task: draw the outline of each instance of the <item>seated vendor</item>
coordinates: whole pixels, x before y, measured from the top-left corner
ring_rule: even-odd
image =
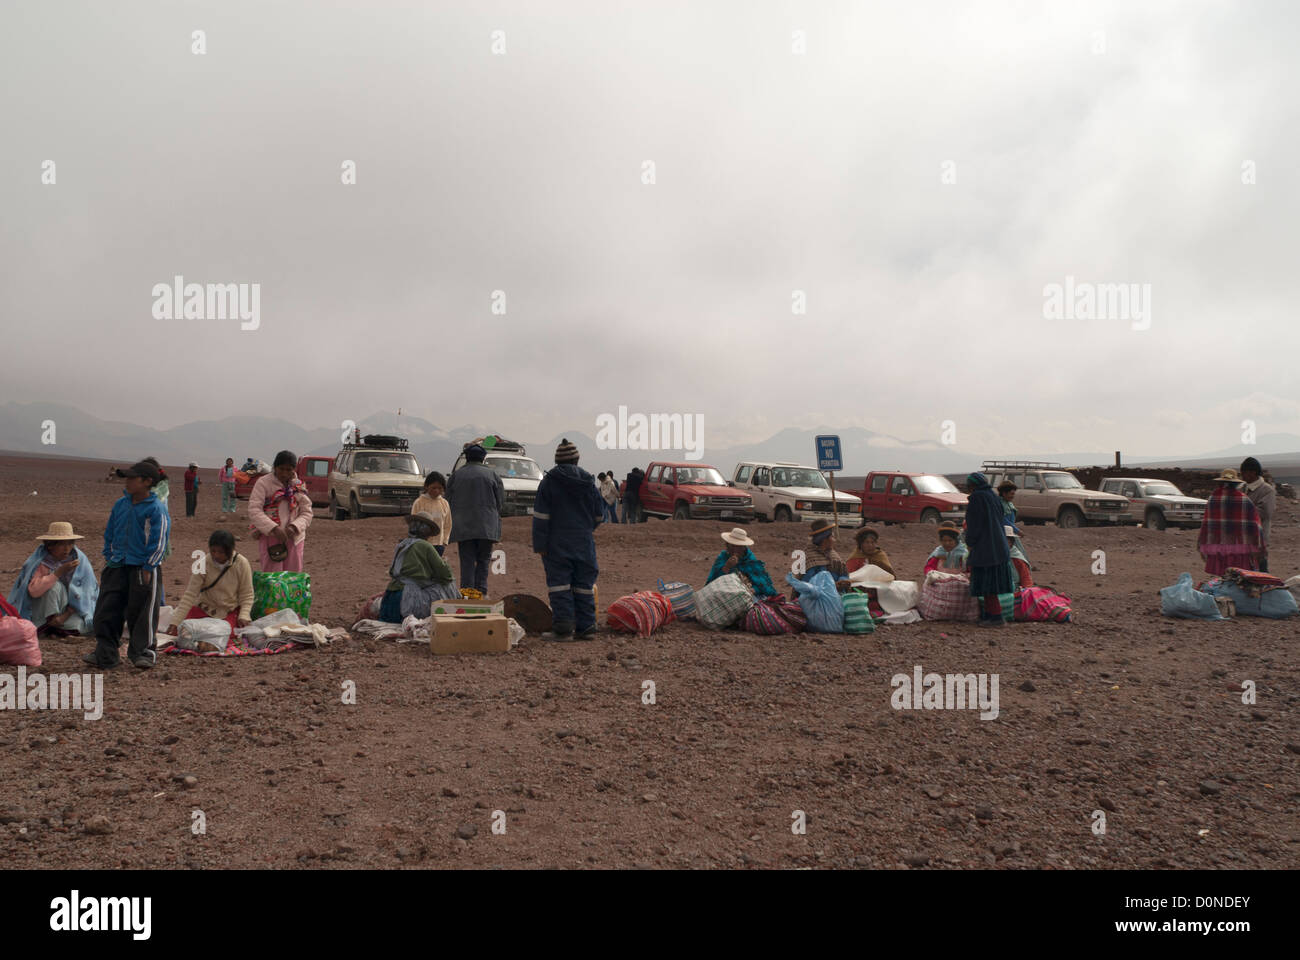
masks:
[[[848,572],[851,573],[867,565],[875,565],[891,575],[896,576],[886,552],[878,546],[879,532],[873,527],[862,527],[855,534],[857,549],[851,554],[846,563]]]
[[[98,599],[98,586],[93,567],[88,557],[75,543],[84,537],[75,534],[73,526],[66,522],[52,522],[46,533],[35,538],[42,543],[25,561],[8,596],[8,602],[19,611],[19,616],[34,623],[41,634],[89,636],[93,631],[94,610]]]
[[[1034,586],[1033,580],[1027,558],[1020,545],[1020,537],[1015,527],[1007,524],[1004,528],[1010,553],[1010,562],[1012,569],[1012,576],[1013,590]]]
[[[170,635],[177,636],[180,624],[186,620],[210,618],[226,620],[233,631],[250,623],[254,597],[252,566],[248,559],[236,551],[234,536],[228,530],[219,529],[211,532],[200,572],[193,573],[185,592],[175,607],[171,622],[166,631]]]
[[[721,576],[731,573],[737,573],[749,582],[754,591],[756,598],[761,599],[775,595],[776,591],[763,563],[749,549],[754,543],[743,528],[735,528],[730,531],[722,533],[721,537],[726,545],[715,561],[708,575],[707,582],[711,582]]]
[[[818,572],[824,570],[830,573],[841,592],[850,586],[847,564],[835,549],[836,526],[830,519],[818,519],[813,521],[810,532],[811,546],[807,553],[806,572],[800,579],[808,581]]]
[[[432,514],[424,510],[407,516],[408,535],[397,544],[389,570],[391,580],[382,598],[378,620],[391,623],[401,623],[407,616],[428,617],[434,600],[460,598],[451,569],[433,545],[440,537],[440,526]]]
[[[940,544],[929,556],[924,569],[925,573],[938,569],[955,572],[960,572],[966,569],[968,554],[967,546],[961,541],[960,530],[952,522],[945,522],[938,527],[938,535]]]

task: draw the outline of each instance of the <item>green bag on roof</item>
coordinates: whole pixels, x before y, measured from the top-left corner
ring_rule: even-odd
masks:
[[[269,572],[253,571],[254,600],[251,615],[254,620],[282,609],[292,609],[304,622],[308,622],[311,603],[311,575],[305,572],[275,571]]]

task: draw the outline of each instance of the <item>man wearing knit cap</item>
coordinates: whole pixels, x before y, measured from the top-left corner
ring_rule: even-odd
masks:
[[[1276,503],[1276,492],[1274,487],[1262,478],[1262,466],[1255,457],[1248,457],[1242,463],[1240,467],[1242,478],[1245,482],[1245,492],[1250,501],[1254,503],[1259,514],[1262,528],[1262,549],[1258,561],[1258,571],[1268,573],[1268,546],[1270,542],[1271,524],[1274,515]]]
[[[563,438],[555,452],[556,466],[546,473],[538,487],[533,516],[533,548],[542,558],[553,616],[553,629],[544,638],[559,641],[588,639],[596,633],[596,614],[594,588],[598,570],[593,531],[602,522],[603,501],[591,475],[577,466],[579,458],[577,447]]]

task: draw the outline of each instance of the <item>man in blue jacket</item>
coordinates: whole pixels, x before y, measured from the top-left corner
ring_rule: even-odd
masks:
[[[128,653],[131,664],[146,670],[156,663],[155,640],[161,576],[160,567],[168,540],[169,514],[152,490],[162,476],[157,467],[145,460],[128,469],[115,472],[125,479],[125,493],[113,506],[104,534],[104,555],[107,562],[101,577],[100,591],[94,614],[94,627],[97,646],[82,659],[91,665],[107,669],[117,665],[124,622],[130,626]]]
[[[545,474],[538,488],[533,515],[533,550],[542,557],[553,616],[553,629],[544,638],[559,641],[590,638],[597,632],[594,587],[598,571],[593,531],[602,521],[603,501],[591,475],[577,466],[579,454],[576,446],[563,438],[555,453],[556,466]]]

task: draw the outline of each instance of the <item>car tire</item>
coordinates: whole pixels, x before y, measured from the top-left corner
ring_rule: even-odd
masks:
[[[350,507],[349,512],[352,519],[361,520],[364,515],[361,510],[360,505],[354,492],[350,497]]]
[[[673,519],[678,521],[683,520],[689,520],[690,516],[689,507],[685,502],[679,501],[676,505],[673,512]]]
[[[1071,506],[1066,506],[1061,509],[1057,516],[1056,522],[1057,528],[1068,529],[1076,529],[1085,525],[1085,519],[1082,513],[1077,507]]]
[[[792,522],[792,513],[788,507],[782,505],[776,507],[774,513],[774,521],[782,523]]]
[[[939,512],[933,508],[927,508],[921,512],[920,523],[926,524],[937,525],[940,521],[941,517]]]
[[[1164,516],[1163,511],[1154,508],[1147,511],[1145,518],[1145,524],[1148,528],[1163,531],[1167,528],[1167,523]]]
[[[336,521],[343,521],[348,519],[348,514],[339,506],[335,495],[331,493],[330,499],[331,517]]]

